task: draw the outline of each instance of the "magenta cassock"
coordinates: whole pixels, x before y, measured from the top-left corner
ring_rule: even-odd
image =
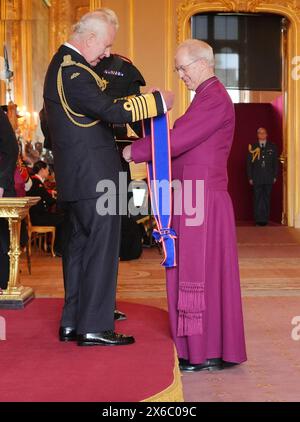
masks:
[[[225,361],[239,363],[247,360],[246,356],[241,297],[235,224],[231,199],[227,191],[227,162],[232,143],[235,123],[234,108],[231,100],[224,87],[216,77],[212,77],[201,84],[196,91],[196,95],[185,114],[176,121],[170,135],[172,162],[172,178],[181,182],[189,180],[193,187],[193,205],[197,200],[196,180],[204,180],[204,219],[201,221],[194,216],[194,223],[199,220],[201,224],[190,225],[193,218],[182,202],[183,214],[173,216],[172,225],[178,235],[176,243],[177,267],[166,270],[168,302],[171,331],[179,357],[188,360],[192,363],[199,364],[210,358],[221,358]],[[134,142],[132,149],[133,160],[137,163],[151,160],[151,146],[149,137]],[[175,203],[181,190],[175,188],[174,193]],[[185,187],[183,197],[187,195]]]

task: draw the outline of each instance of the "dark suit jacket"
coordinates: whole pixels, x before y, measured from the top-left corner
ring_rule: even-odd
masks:
[[[259,142],[252,144],[252,150],[260,148],[260,157],[255,159],[252,163],[252,154],[248,152],[247,163],[247,169],[248,179],[251,180],[252,179],[254,184],[273,184],[278,172],[278,155],[277,146],[273,143],[267,141],[264,149],[261,148]],[[264,167],[262,165],[264,161]]]
[[[12,127],[7,116],[0,106],[0,187],[4,188],[4,196],[15,196],[14,187],[14,175],[18,153],[18,145],[16,137]]]
[[[79,120],[86,123],[99,119],[101,122],[89,128],[81,128],[71,122],[63,109],[57,90],[57,73],[65,55],[70,55],[74,61],[90,66],[81,55],[66,46],[61,46],[50,63],[46,76],[44,88],[44,99],[50,136],[53,144],[54,164],[59,199],[66,201],[75,201],[81,199],[95,198],[100,195],[96,191],[97,183],[105,178],[115,182],[118,187],[119,172],[121,168],[120,160],[112,132],[111,123],[125,123],[133,120],[132,113],[124,108],[125,101],[119,101],[115,103],[113,99],[102,92],[89,72],[76,66],[63,67],[63,83],[66,98],[71,108],[76,112],[88,117]],[[163,114],[163,106],[160,94],[156,92],[154,96],[158,114]]]

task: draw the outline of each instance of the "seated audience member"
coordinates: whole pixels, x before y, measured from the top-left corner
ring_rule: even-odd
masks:
[[[62,241],[64,217],[63,213],[58,211],[57,206],[57,202],[55,198],[56,192],[54,191],[48,191],[44,183],[49,174],[48,165],[42,161],[38,161],[33,168],[32,185],[30,189],[27,193],[27,196],[38,196],[42,198],[37,204],[31,207],[30,212],[30,216],[32,225],[41,226],[55,226],[56,230],[55,251],[57,255],[62,255]]]
[[[27,142],[24,149],[23,159],[25,163],[28,167],[33,168],[34,164],[39,161],[40,161],[40,155],[38,151],[34,149],[33,148],[32,144],[29,142]]]

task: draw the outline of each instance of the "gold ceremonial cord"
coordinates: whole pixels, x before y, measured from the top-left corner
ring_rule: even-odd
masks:
[[[80,123],[75,120],[71,115],[81,118],[83,118],[87,116],[74,112],[70,107],[67,101],[64,90],[62,76],[62,68],[69,66],[76,66],[81,68],[89,72],[96,81],[97,84],[102,91],[105,89],[102,79],[92,70],[87,66],[81,63],[77,63],[73,61],[70,55],[66,55],[59,69],[57,77],[57,86],[58,92],[61,102],[63,108],[70,121],[77,126],[84,128],[88,128],[98,124],[101,120],[97,120],[90,123]]]
[[[252,155],[252,163],[254,162],[256,158],[259,159],[260,159],[260,148],[258,147],[253,150],[252,151],[252,147],[249,143],[248,149],[249,151]]]

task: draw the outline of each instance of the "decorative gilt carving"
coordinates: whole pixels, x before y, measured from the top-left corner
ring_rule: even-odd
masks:
[[[275,6],[279,9],[286,9],[300,16],[300,6],[296,4],[299,2],[296,0],[283,0],[280,2],[272,0],[249,0],[248,2],[246,1],[243,3],[247,3],[248,11],[253,12],[259,7],[263,7],[262,8],[271,6]]]
[[[8,219],[10,236],[10,249],[8,253],[10,260],[10,270],[8,286],[7,288],[0,297],[0,308],[5,308],[5,301],[15,300],[21,305],[17,306],[22,308],[22,304],[29,298],[33,296],[33,290],[30,288],[26,288],[20,285],[19,281],[20,277],[19,259],[21,254],[20,247],[20,232],[21,220],[29,212],[29,208],[40,200],[40,197],[27,197],[23,198],[0,198],[0,217]]]
[[[208,0],[184,0],[177,8],[178,25],[177,32],[177,39],[180,39],[185,20],[190,18],[194,14],[205,11],[206,12],[212,11],[245,12],[252,13],[258,10],[260,11],[264,10],[268,11],[273,8],[274,13],[280,11],[284,12],[286,10],[288,16],[291,13],[300,19],[300,6],[296,0],[283,0],[280,2],[273,0],[220,0],[216,1]]]
[[[20,217],[16,217],[12,218],[8,218],[10,235],[10,250],[8,253],[10,260],[10,267],[9,288],[10,292],[19,286],[19,258],[21,254],[20,245],[20,230],[21,222]]]

